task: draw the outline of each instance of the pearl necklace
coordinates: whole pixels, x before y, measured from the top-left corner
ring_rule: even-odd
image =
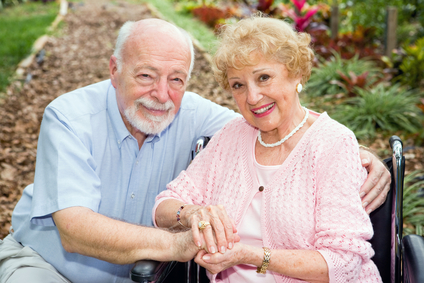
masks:
[[[261,131],[259,129],[258,138],[258,139],[261,145],[265,147],[275,147],[280,145],[283,143],[292,136],[304,125],[308,118],[309,114],[308,108],[304,107],[303,108],[305,111],[306,112],[304,118],[300,124],[291,132],[278,142],[271,144],[266,144],[262,139],[261,135]]]

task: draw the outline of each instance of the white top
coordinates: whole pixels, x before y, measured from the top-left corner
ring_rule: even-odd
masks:
[[[257,191],[248,208],[238,228],[238,233],[241,238],[242,243],[258,247],[263,247],[261,222],[260,220],[262,204],[262,192],[260,192],[258,188],[253,188],[251,189]],[[272,283],[276,282],[271,272],[267,270],[266,274],[260,274],[256,273],[257,267],[252,265],[243,264],[232,267],[222,272],[221,275],[222,280],[227,283],[232,282]],[[260,165],[254,158],[254,164],[257,175],[258,183],[266,189],[266,185],[271,179],[274,173],[278,171],[281,165],[273,166],[268,166]]]

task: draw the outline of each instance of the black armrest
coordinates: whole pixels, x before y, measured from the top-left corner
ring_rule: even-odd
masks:
[[[136,282],[146,283],[154,281],[156,282],[160,282],[165,279],[165,278],[172,269],[175,266],[176,262],[161,262],[150,260],[141,260],[136,262],[130,273],[130,279]]]
[[[416,235],[408,235],[402,238],[403,255],[404,275],[405,282],[416,283],[424,282],[424,238],[420,236]]]

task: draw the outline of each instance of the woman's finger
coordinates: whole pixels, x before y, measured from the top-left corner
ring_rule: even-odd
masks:
[[[224,253],[226,248],[231,249],[234,245],[234,234],[238,230],[236,230],[234,222],[228,215],[226,211],[224,206],[220,205],[216,206],[219,208],[221,217],[221,221],[223,225],[224,231],[225,232],[226,246],[222,245],[218,246],[221,247],[220,252]]]
[[[206,225],[204,229],[200,230],[203,235],[206,245],[208,252],[214,254],[216,251],[217,253],[217,248],[214,233],[212,227],[212,225],[207,220],[208,225]],[[199,227],[201,222],[201,220],[199,223]]]
[[[192,233],[194,242],[197,247],[200,248],[202,247],[202,240],[200,234],[200,232],[198,226],[199,219],[196,215],[192,215],[190,220]]]

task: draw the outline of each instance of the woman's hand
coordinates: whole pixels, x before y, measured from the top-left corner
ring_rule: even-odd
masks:
[[[363,207],[365,208],[367,213],[369,214],[384,203],[386,199],[388,193],[390,189],[391,178],[390,173],[380,159],[373,154],[369,151],[360,148],[360,155],[362,166],[366,168],[369,174],[365,182],[361,188],[360,193],[362,200]]]
[[[223,254],[219,253],[211,254],[203,250],[199,251],[195,258],[195,262],[197,263],[206,269],[212,274],[216,274],[226,269],[239,264],[243,263],[245,256],[245,254],[250,247],[236,242],[233,249],[229,250]],[[259,253],[263,252],[260,248]]]
[[[185,219],[192,231],[195,243],[198,247],[202,246],[203,240],[204,239],[207,251],[213,254],[218,251],[221,253],[225,253],[227,249],[232,249],[234,243],[240,240],[239,236],[235,234],[237,232],[233,220],[229,218],[223,205],[211,206],[199,207],[197,206],[192,208],[188,207],[184,210],[182,215]],[[202,230],[199,229],[199,221],[205,221],[211,223]]]

